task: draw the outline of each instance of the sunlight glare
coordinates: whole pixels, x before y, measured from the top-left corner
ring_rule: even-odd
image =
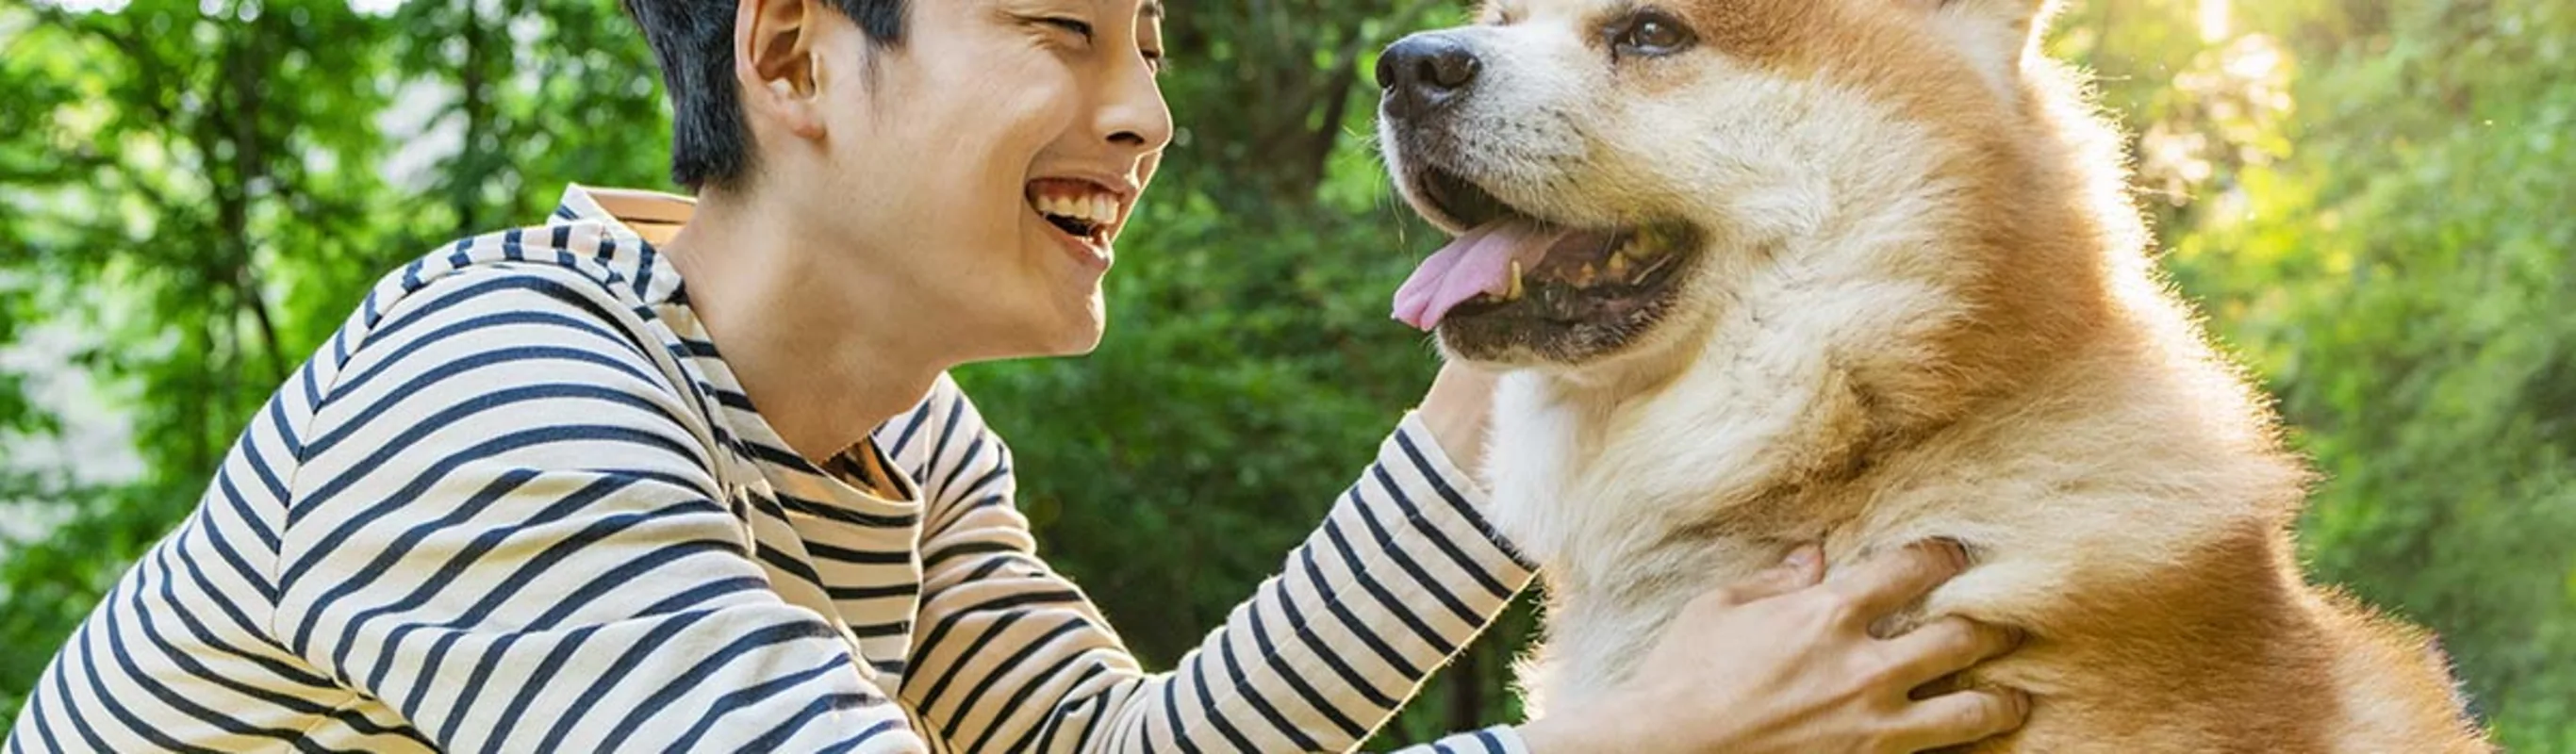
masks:
[[[53,7],[72,12],[99,12],[114,13],[122,11],[132,0],[34,0],[36,5]]]
[[[50,7],[72,12],[120,13],[130,5],[132,0],[31,0],[38,7]],[[397,10],[404,0],[349,0],[349,5],[355,13],[371,16],[387,16]],[[200,9],[203,14],[214,15],[221,11],[220,5],[214,0],[202,0]]]

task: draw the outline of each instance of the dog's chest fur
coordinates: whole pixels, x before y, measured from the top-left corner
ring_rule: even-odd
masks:
[[[1774,564],[1795,542],[1823,540],[1830,568],[1933,536],[1964,542],[1978,562],[1886,628],[1904,629],[1928,616],[1958,615],[2031,632],[2033,643],[1963,680],[2028,690],[2043,703],[2016,740],[1978,751],[2120,751],[2112,732],[2143,725],[2172,750],[2221,750],[2263,740],[2286,750],[2382,751],[2393,740],[2431,741],[2454,735],[2438,698],[2441,673],[2349,607],[2324,603],[2301,583],[2285,533],[2305,477],[2257,424],[2246,392],[2208,355],[2186,358],[2139,347],[2157,337],[2108,338],[2073,352],[2014,392],[1892,442],[1873,413],[1887,410],[1888,395],[1826,350],[1764,342],[1797,335],[1764,327],[1739,330],[1658,386],[1575,385],[1533,371],[1507,375],[1498,391],[1490,469],[1495,524],[1540,564],[1548,597],[1545,641],[1519,671],[1529,711],[1578,707],[1615,689],[1688,601]],[[2123,312],[2124,329],[2180,328],[2179,311],[2151,306]],[[2348,709],[2403,709],[2359,727],[2325,725]],[[2247,699],[2289,700],[2248,707]]]

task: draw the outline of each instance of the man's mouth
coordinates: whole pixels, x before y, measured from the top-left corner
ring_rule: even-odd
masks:
[[[1602,227],[1570,227],[1521,212],[1461,177],[1435,167],[1418,168],[1414,186],[1427,216],[1461,230],[1456,239],[1424,261],[1396,295],[1394,317],[1428,332],[1450,319],[1512,320],[1511,330],[1559,329],[1586,326],[1631,330],[1648,323],[1662,309],[1692,237],[1686,225],[1656,222]]]
[[[1092,181],[1068,178],[1042,178],[1030,181],[1025,192],[1028,205],[1045,221],[1073,238],[1106,247],[1114,237],[1126,210],[1126,199],[1119,193]]]

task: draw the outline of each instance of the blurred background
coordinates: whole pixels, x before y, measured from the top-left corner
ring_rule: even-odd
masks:
[[[649,53],[610,0],[0,0],[0,725],[7,724],[46,659],[133,557],[188,511],[250,411],[332,331],[379,273],[458,235],[540,221],[567,181],[666,189],[667,123]],[[2302,528],[2313,573],[2439,632],[2481,714],[2514,751],[2576,751],[2576,298],[2576,0],[2075,0],[2049,46],[2098,73],[2103,104],[2132,133],[2141,206],[2155,218],[2168,270],[2281,403],[2303,448],[2329,476]],[[1109,284],[1113,325],[1096,356],[977,366],[959,375],[1018,452],[1026,508],[1052,561],[1084,584],[1150,665],[1168,668],[1304,535],[1434,371],[1428,345],[1384,316],[1393,287],[1442,238],[1395,202],[1370,145],[1374,53],[1403,32],[1462,20],[1459,0],[1264,0],[1174,5],[1165,87],[1182,128]],[[1506,677],[1531,621],[1525,605],[1434,680],[1376,745],[1519,718]]]

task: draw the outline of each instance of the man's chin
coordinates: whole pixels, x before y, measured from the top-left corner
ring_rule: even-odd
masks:
[[[962,349],[950,355],[961,363],[969,363],[1085,355],[1094,351],[1103,340],[1104,320],[1098,299],[1094,297],[1087,307],[1079,304],[1032,309],[987,310],[961,330],[951,332],[946,336]]]
[[[1099,346],[1105,335],[1105,310],[1096,291],[1082,310],[1058,317],[1040,328],[1046,335],[1038,345],[1040,352],[1032,355],[1043,356],[1081,356],[1090,354]]]
[[[1046,355],[1055,356],[1086,356],[1094,352],[1103,340],[1104,329],[1096,326],[1081,332],[1072,334],[1062,340]]]

